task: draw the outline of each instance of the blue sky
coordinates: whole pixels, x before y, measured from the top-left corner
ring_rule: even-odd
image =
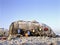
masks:
[[[0,27],[3,27],[9,29],[9,25],[14,21],[21,20],[36,20],[41,23],[44,23],[50,26],[54,31],[55,32],[59,34],[60,32],[59,33],[60,29],[60,19],[59,21],[60,17],[60,0],[0,0]]]

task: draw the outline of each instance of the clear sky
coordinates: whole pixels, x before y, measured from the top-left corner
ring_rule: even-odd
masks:
[[[60,32],[60,0],[0,0],[0,27],[6,28],[9,29],[9,25],[14,21],[21,20],[36,20],[41,23],[44,23],[50,26],[54,31],[55,32],[59,34]]]

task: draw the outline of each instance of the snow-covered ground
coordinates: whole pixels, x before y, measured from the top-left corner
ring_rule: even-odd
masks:
[[[43,37],[19,37],[21,38],[17,38],[10,40],[0,40],[0,45],[60,45],[60,38],[55,38]]]

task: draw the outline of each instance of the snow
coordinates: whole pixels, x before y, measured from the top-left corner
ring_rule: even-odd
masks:
[[[60,38],[55,38],[43,37],[19,37],[21,38],[17,38],[10,40],[0,40],[0,45],[48,45],[52,44],[55,45],[59,45],[60,43]]]

